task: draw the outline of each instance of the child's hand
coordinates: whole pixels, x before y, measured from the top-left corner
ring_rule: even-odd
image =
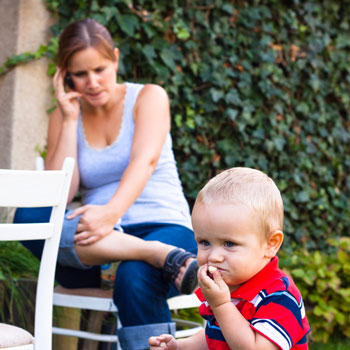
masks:
[[[167,334],[163,334],[157,337],[150,337],[148,341],[150,347],[151,345],[150,350],[180,350],[180,347],[177,341],[172,335]]]
[[[207,273],[208,269],[208,265],[206,264],[200,267],[198,271],[198,279],[199,285],[204,296],[206,300],[212,308],[214,308],[231,301],[230,291],[229,288],[223,279],[219,271],[217,270],[212,273],[213,279],[209,277]]]

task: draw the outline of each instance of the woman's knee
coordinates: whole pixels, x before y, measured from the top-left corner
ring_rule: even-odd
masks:
[[[34,223],[49,222],[52,208],[50,207],[43,207],[41,208],[18,208],[16,209],[13,221],[15,223]]]
[[[138,261],[124,261],[118,266],[116,277],[114,291],[119,296],[125,293],[133,297],[138,297],[139,294],[144,296],[146,294],[156,294],[165,296],[168,291],[168,285],[162,281],[161,275],[161,271],[144,262]]]
[[[41,208],[18,208],[16,209],[13,221],[15,223],[34,223],[49,222],[50,217],[52,208],[50,207],[45,207]],[[41,259],[42,250],[43,250],[44,241],[40,240],[36,240],[32,241],[22,241],[21,243],[29,250],[39,259]]]
[[[163,282],[161,278],[161,271],[143,262],[135,261],[127,261],[121,263],[117,271],[113,298],[119,310],[119,316],[123,326],[131,326],[170,321],[170,312],[166,300],[166,296],[169,289],[169,285]]]

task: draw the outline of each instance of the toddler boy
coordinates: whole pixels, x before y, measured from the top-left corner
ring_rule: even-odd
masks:
[[[291,278],[278,268],[278,259],[276,255],[283,241],[283,204],[280,192],[272,179],[261,171],[248,168],[233,168],[223,172],[210,180],[199,193],[192,212],[192,222],[198,247],[197,261],[200,267],[198,273],[199,289],[195,292],[202,303],[198,311],[207,321],[206,329],[188,338],[177,340],[166,334],[148,339],[152,350],[200,350],[205,349],[220,350],[239,349],[262,350],[303,350],[308,349],[306,335],[310,331],[301,295]]]

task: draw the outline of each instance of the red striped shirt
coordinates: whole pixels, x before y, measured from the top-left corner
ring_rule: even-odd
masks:
[[[274,257],[266,267],[231,294],[232,301],[237,308],[248,321],[254,330],[264,336],[279,347],[282,350],[307,350],[308,348],[306,336],[310,329],[306,315],[304,305],[299,291],[291,278],[278,268],[278,258]],[[206,301],[200,289],[195,292],[202,303],[199,309],[200,313],[207,321],[205,333],[209,350],[231,350],[226,341],[210,307]]]

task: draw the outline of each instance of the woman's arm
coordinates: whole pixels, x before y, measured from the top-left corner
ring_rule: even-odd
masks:
[[[80,111],[80,106],[78,98],[81,95],[75,91],[65,92],[63,82],[63,73],[58,69],[54,77],[53,82],[55,90],[55,94],[58,105],[58,107],[50,116],[48,131],[47,150],[47,155],[45,161],[45,169],[52,170],[61,169],[63,162],[66,157],[73,157],[75,160],[75,167],[74,171],[68,199],[68,202],[73,199],[78,190],[79,184],[79,175],[77,157],[77,131],[78,119]]]
[[[135,129],[129,164],[122,177],[118,189],[108,204],[109,206],[113,207],[119,217],[123,215],[129,207],[133,204],[144,188],[146,184],[156,167],[167,135],[170,129],[170,112],[168,96],[162,87],[154,85],[146,85],[141,91],[134,108],[134,113]]]
[[[164,89],[156,85],[146,85],[140,92],[134,107],[134,117],[135,127],[129,163],[125,170],[117,189],[110,201],[105,206],[95,206],[89,205],[76,209],[73,216],[83,214],[78,227],[78,233],[75,237],[75,242],[82,245],[91,244],[99,240],[112,231],[115,224],[135,201],[143,190],[146,184],[156,167],[167,135],[170,129],[170,110],[168,97]]]

